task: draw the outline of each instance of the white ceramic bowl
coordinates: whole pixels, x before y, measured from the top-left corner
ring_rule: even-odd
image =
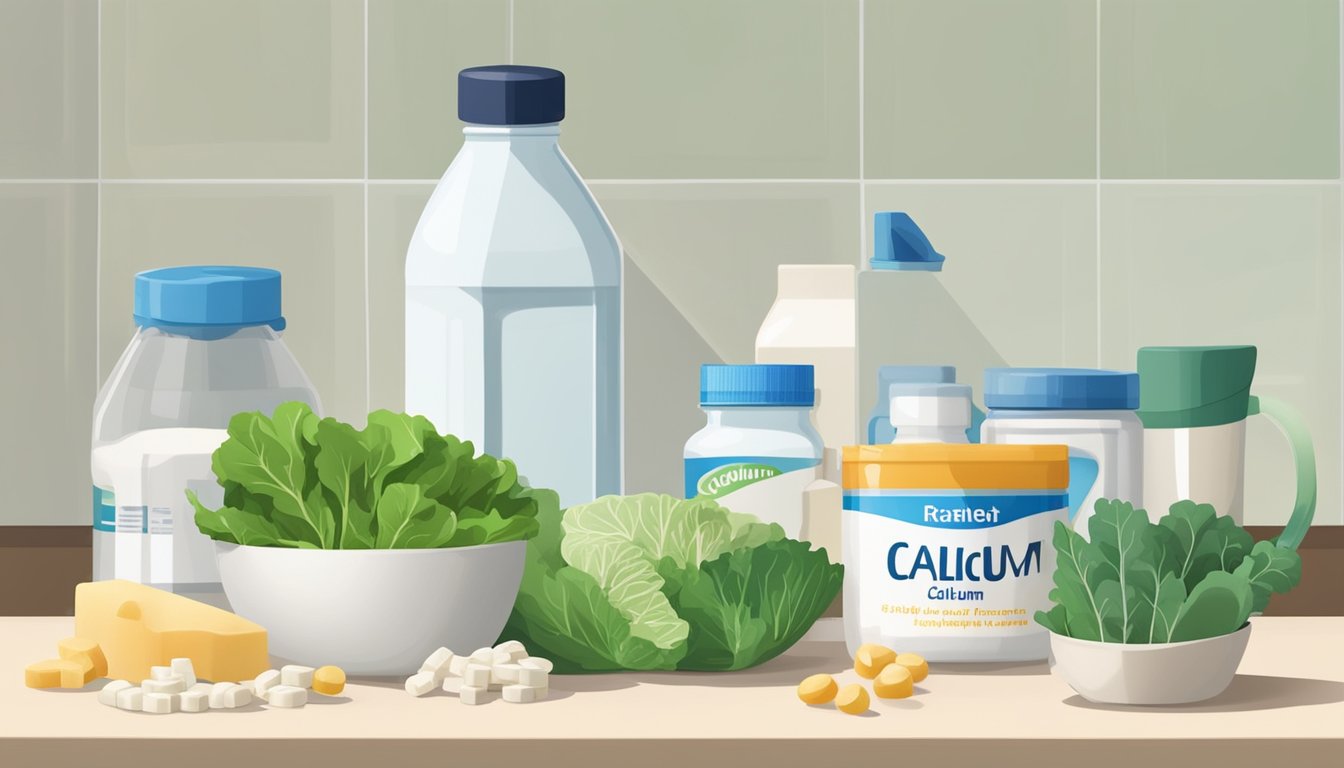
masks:
[[[461,548],[377,550],[320,550],[247,546],[215,542],[223,589],[234,612],[267,628],[271,655],[287,661],[313,666],[334,664],[352,675],[380,676],[413,674],[428,655],[442,645],[466,653],[494,643],[507,621],[522,579],[526,541],[515,541]]]
[[[1195,641],[1160,644],[1121,644],[1080,640],[1050,633],[1053,668],[1075,691],[1089,701],[1106,704],[1137,705],[1169,705],[1191,703],[1209,699],[1223,692],[1232,681],[1246,649],[1251,629],[1249,623],[1234,633]]]

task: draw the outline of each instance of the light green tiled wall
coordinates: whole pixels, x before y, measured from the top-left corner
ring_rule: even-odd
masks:
[[[909,353],[955,360],[976,389],[981,364],[1130,366],[1140,344],[1248,342],[1261,346],[1257,388],[1302,408],[1318,441],[1322,521],[1341,523],[1340,0],[390,0],[5,0],[0,9],[0,252],[25,287],[0,304],[10,325],[27,329],[4,350],[31,373],[0,379],[0,417],[33,440],[0,464],[0,485],[20,491],[0,523],[86,523],[88,418],[95,389],[129,337],[130,278],[138,268],[216,260],[283,268],[290,343],[320,388],[329,411],[346,419],[402,402],[402,256],[423,204],[461,142],[454,100],[458,68],[510,60],[565,69],[570,93],[562,143],[597,195],[625,246],[628,487],[676,492],[681,444],[703,419],[694,402],[698,362],[747,360],[780,263],[859,263],[872,247],[867,225],[876,210],[908,210],[949,258],[946,272],[919,298],[916,322],[897,275],[861,274],[863,370]],[[1263,418],[1250,424],[1247,518],[1256,523],[1280,519],[1288,497],[1286,447]],[[863,410],[876,395],[863,377]]]

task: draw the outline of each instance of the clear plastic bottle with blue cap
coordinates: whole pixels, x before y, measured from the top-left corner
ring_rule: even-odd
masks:
[[[566,506],[621,490],[621,248],[601,209],[558,145],[559,125],[565,114],[564,74],[542,67],[505,65],[463,69],[458,78],[458,116],[465,124],[465,141],[425,207],[407,250],[405,277],[405,410],[428,417],[438,428],[473,442],[478,450],[512,459],[532,485],[555,489]]]
[[[985,371],[984,401],[989,412],[981,427],[982,442],[1005,444],[1061,444],[1069,447],[1069,518],[1075,530],[1086,538],[1088,521],[1099,498],[1120,499],[1142,507],[1144,427],[1136,412],[1139,405],[1139,378],[1136,372],[1065,368],[992,368]]]
[[[230,417],[244,411],[272,412],[281,402],[304,401],[320,413],[319,397],[305,373],[279,336],[286,324],[281,311],[281,274],[273,269],[219,266],[189,266],[140,272],[134,280],[134,320],[137,330],[100,391],[94,409],[91,462],[93,485],[93,578],[124,579],[175,591],[215,604],[223,604],[212,541],[197,529],[184,490],[194,489],[208,506],[222,506],[222,494],[211,469],[211,454],[223,442]]]
[[[701,367],[700,403],[707,416],[707,425],[689,438],[684,449],[686,498],[710,498],[733,511],[753,514],[764,521],[779,524],[790,538],[800,538],[803,527],[804,490],[818,478],[823,452],[822,438],[813,424],[812,411],[815,401],[814,366],[777,364],[773,365],[705,365]]]

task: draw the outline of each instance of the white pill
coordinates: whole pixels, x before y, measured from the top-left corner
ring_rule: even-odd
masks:
[[[206,692],[193,689],[180,694],[180,708],[182,712],[201,712],[209,709],[209,696]]]
[[[151,666],[150,670],[151,672],[150,679],[161,681],[168,680],[175,677],[180,677],[171,666]]]
[[[302,707],[307,703],[307,689],[302,687],[287,685],[280,685],[272,688],[269,692],[268,702],[271,707],[291,708]]]
[[[206,694],[208,697],[214,686],[210,683],[205,683],[199,682],[189,687],[187,692],[200,692]]]
[[[504,701],[514,703],[530,703],[537,700],[539,688],[533,686],[517,684],[504,686],[502,693]]]
[[[271,669],[262,673],[255,678],[255,693],[260,697],[265,698],[269,690],[277,685],[281,684],[281,674],[279,670]]]
[[[250,690],[239,685],[233,685],[225,694],[225,708],[237,708],[249,705],[254,698]]]
[[[512,640],[495,646],[494,650],[498,653],[503,652],[507,654],[509,658],[509,662],[516,662],[528,656],[525,646],[520,641]]]
[[[186,681],[179,677],[174,676],[168,679],[162,680],[151,679],[142,681],[141,687],[145,693],[166,694],[171,694],[183,692],[188,688]]]
[[[491,662],[492,666],[497,665],[511,663],[513,660],[508,651],[496,649],[492,652],[492,658]]]
[[[467,685],[463,685],[459,691],[459,698],[463,704],[472,705],[478,705],[487,703],[492,698],[492,694],[487,688]]]
[[[466,685],[476,687],[487,688],[491,680],[491,667],[482,665],[472,664],[467,667],[463,676]]]
[[[314,668],[306,666],[296,665],[285,665],[280,669],[281,683],[283,685],[301,688],[310,688],[312,684],[314,672]]]
[[[554,665],[550,660],[538,657],[526,657],[518,662],[519,666],[532,669],[539,669],[549,673],[553,671]]]
[[[227,682],[219,682],[214,684],[210,687],[209,700],[209,704],[211,708],[220,709],[224,709],[229,707],[226,696],[229,691],[233,688],[240,687],[236,684]]]
[[[449,661],[448,672],[451,675],[461,677],[465,672],[466,668],[470,662],[470,656],[453,655],[455,656]]]
[[[190,658],[175,658],[170,661],[171,669],[176,676],[181,678],[186,682],[188,690],[197,683],[197,680],[192,662]]]
[[[519,666],[518,683],[534,687],[547,687],[549,674],[543,670]]]
[[[518,664],[512,663],[496,664],[491,671],[491,683],[508,684],[519,682],[519,676],[521,668]]]
[[[118,709],[130,711],[141,711],[144,693],[140,688],[132,686],[119,691],[116,696],[116,705]]]
[[[405,690],[410,694],[417,697],[426,695],[434,689],[437,685],[432,673],[420,672],[408,678],[405,683]]]
[[[252,697],[258,697],[255,680],[246,680],[248,681],[243,681],[237,684],[247,690]]]
[[[147,713],[158,714],[167,714],[176,710],[178,694],[152,693],[145,693],[142,697],[142,711]]]
[[[117,706],[117,696],[120,691],[126,690],[134,687],[131,682],[123,680],[113,680],[105,685],[100,691],[98,697],[99,702],[105,705],[115,707]]]
[[[451,650],[445,647],[440,647],[429,656],[422,664],[418,671],[422,673],[431,673],[437,683],[441,682],[450,672],[450,667],[455,655]]]
[[[470,659],[470,663],[488,667],[493,665],[494,659],[494,648],[486,648],[478,649],[471,654]]]
[[[465,683],[461,677],[446,677],[442,683],[442,690],[447,693],[454,694],[458,694]]]

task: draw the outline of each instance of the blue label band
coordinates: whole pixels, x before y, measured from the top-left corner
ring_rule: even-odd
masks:
[[[93,528],[95,531],[116,532],[116,513],[115,500],[113,492],[93,486],[92,493]]]
[[[1068,494],[1058,492],[1012,495],[938,495],[926,492],[915,495],[898,495],[847,493],[844,497],[844,510],[871,514],[925,527],[966,530],[995,527],[1040,514],[1057,512],[1068,508]]]
[[[686,458],[684,462],[685,472],[685,495],[687,499],[699,497],[718,498],[757,482],[790,472],[812,468],[821,464],[819,459],[802,457],[794,458],[747,456],[724,456],[718,457]]]

